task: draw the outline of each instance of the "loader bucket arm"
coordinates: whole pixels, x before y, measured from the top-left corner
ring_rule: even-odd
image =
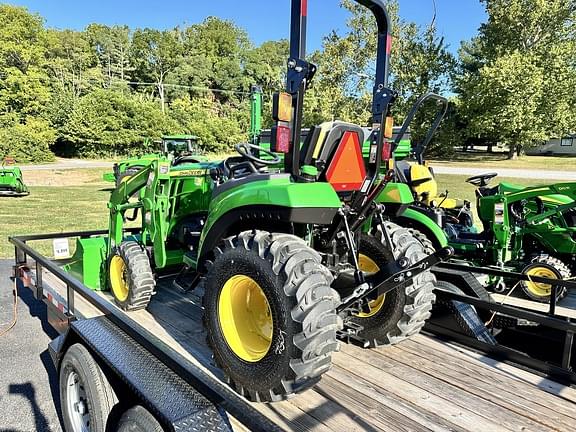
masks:
[[[142,218],[149,217],[149,222],[145,224],[143,219],[142,243],[149,234],[153,244],[155,264],[159,267],[164,267],[166,261],[165,240],[168,227],[166,216],[169,205],[168,193],[169,183],[170,161],[164,158],[158,158],[124,182],[112,192],[108,205],[110,211],[109,232],[107,246],[107,257],[111,254],[112,250],[123,241],[123,231],[126,211],[132,209],[142,209]],[[144,195],[135,202],[130,202],[130,197],[146,188]]]

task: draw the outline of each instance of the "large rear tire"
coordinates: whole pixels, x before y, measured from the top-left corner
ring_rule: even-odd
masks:
[[[109,260],[108,265],[108,275],[109,285],[116,303],[121,309],[129,311],[137,310],[146,308],[154,292],[155,284],[155,279],[151,267],[148,255],[143,247],[138,243],[134,241],[126,241],[116,248]]]
[[[105,432],[108,418],[113,407],[117,402],[116,395],[100,367],[86,348],[80,344],[73,344],[67,351],[60,365],[59,382],[60,398],[65,432],[80,432],[87,430],[94,432]]]
[[[369,346],[373,347],[396,344],[418,333],[430,316],[435,297],[434,292],[435,278],[429,270],[416,277],[404,287],[390,292],[370,302],[370,311],[366,313],[361,313],[350,318],[354,323],[364,326],[359,336],[369,341]],[[381,273],[379,263],[384,263],[387,258],[384,229],[387,229],[393,246],[393,253],[396,260],[405,257],[411,265],[421,260],[428,255],[425,251],[425,247],[409,230],[387,221],[385,228],[379,224],[372,230],[371,235],[362,235],[359,249],[361,270],[371,273],[376,273],[372,277],[376,283],[392,275]]]
[[[204,321],[207,331],[209,345],[213,351],[216,362],[223,370],[233,388],[249,400],[265,402],[282,400],[315,384],[331,366],[331,354],[339,348],[335,332],[342,327],[342,322],[335,309],[340,302],[339,294],[330,287],[333,277],[321,263],[321,257],[300,238],[286,234],[272,234],[261,231],[247,231],[227,239],[215,252],[216,257],[207,275],[203,301],[204,309]]]

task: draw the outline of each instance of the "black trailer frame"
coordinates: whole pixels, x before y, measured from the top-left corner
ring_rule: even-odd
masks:
[[[544,312],[527,309],[521,307],[482,300],[476,297],[455,293],[440,289],[435,290],[438,302],[448,302],[452,301],[465,303],[481,310],[499,314],[506,319],[521,320],[536,324],[544,329],[556,332],[561,335],[563,342],[560,356],[553,362],[535,358],[525,353],[519,346],[511,347],[499,344],[493,344],[485,343],[467,335],[455,327],[446,326],[432,317],[425,325],[426,330],[446,340],[450,340],[483,353],[498,360],[526,368],[545,375],[551,379],[564,384],[571,385],[576,385],[575,360],[573,356],[576,351],[574,336],[576,332],[576,322],[569,317],[561,316],[556,313],[557,303],[556,293],[558,288],[563,288],[576,290],[576,282],[569,280],[552,279],[537,277],[533,277],[534,281],[550,284],[552,288],[548,311]],[[480,284],[472,274],[480,274],[504,277],[517,280],[530,280],[525,274],[510,272],[488,267],[476,267],[450,261],[437,264],[433,271],[439,279],[444,279],[446,275],[458,284]]]
[[[129,388],[143,405],[151,411],[166,430],[179,431],[226,431],[232,429],[225,412],[231,415],[250,430],[264,432],[281,430],[281,428],[255,409],[244,399],[222,382],[189,361],[119,309],[113,303],[106,300],[61,269],[57,263],[44,256],[29,245],[29,241],[76,237],[81,238],[108,234],[102,230],[8,237],[15,248],[14,278],[28,278],[28,256],[34,261],[36,278],[31,287],[36,299],[45,301],[48,306],[49,321],[61,335],[50,343],[49,349],[57,370],[61,359],[71,343],[81,342],[99,362],[103,364]],[[66,286],[66,298],[61,300],[65,307],[56,307],[46,293],[47,288],[42,281],[43,270],[48,271]],[[103,315],[95,318],[79,319],[75,312],[75,299],[77,294]],[[135,367],[140,373],[134,374]],[[141,375],[147,376],[143,381]]]

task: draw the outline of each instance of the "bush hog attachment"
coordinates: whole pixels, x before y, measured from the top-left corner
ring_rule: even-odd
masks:
[[[277,401],[313,386],[330,367],[332,353],[339,349],[338,339],[368,347],[396,343],[420,331],[430,313],[434,299],[431,267],[451,254],[449,247],[427,256],[423,246],[410,231],[383,219],[383,207],[374,201],[393,176],[393,171],[380,176],[383,148],[392,133],[392,121],[388,114],[396,93],[387,88],[389,24],[383,1],[357,1],[372,10],[378,22],[378,60],[372,112],[376,130],[370,141],[370,156],[366,162],[361,154],[365,131],[358,125],[334,121],[321,137],[320,128],[312,127],[300,146],[303,98],[317,68],[305,60],[306,1],[292,0],[291,56],[288,60],[286,91],[274,95],[273,114],[276,124],[272,132],[271,151],[251,143],[236,145],[237,155],[221,161],[206,162],[191,155],[183,158],[158,157],[121,182],[111,195],[109,233],[106,239],[97,237],[79,240],[77,254],[66,269],[80,276],[94,288],[111,290],[118,306],[129,311],[145,308],[155,291],[156,277],[164,272],[180,271],[175,283],[185,291],[194,290],[202,299],[207,337],[216,362],[236,391],[252,401]],[[138,231],[127,236],[124,227],[125,220],[135,220],[140,213],[142,224]],[[272,173],[268,167],[282,165],[278,152],[284,154],[282,170]],[[85,273],[88,267],[101,269],[99,275]]]
[[[15,164],[15,160],[11,158],[5,158],[0,167],[0,196],[15,196],[17,197],[29,195],[29,191],[27,187],[23,182],[22,172],[17,166],[7,166]]]

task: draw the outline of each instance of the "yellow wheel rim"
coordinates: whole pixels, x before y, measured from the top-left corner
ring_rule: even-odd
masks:
[[[114,297],[119,301],[124,301],[128,298],[129,288],[128,284],[126,280],[126,265],[124,259],[118,255],[114,255],[111,260],[109,272],[110,276],[111,287]]]
[[[546,297],[550,296],[552,291],[552,287],[550,284],[534,282],[530,281],[526,281],[526,288],[529,292],[535,296],[540,297]],[[555,272],[551,269],[547,267],[533,267],[524,273],[529,276],[534,276],[548,278],[553,279],[557,279],[558,277]]]
[[[248,362],[256,362],[265,357],[271,347],[273,331],[273,321],[269,303],[264,292],[257,282],[245,275],[235,275],[226,281],[219,297],[218,314],[220,324],[225,340],[233,352],[241,359]]]
[[[359,254],[358,262],[360,270],[363,272],[373,274],[377,273],[380,269],[376,262],[367,256],[362,254]],[[376,299],[369,302],[368,304],[370,311],[368,312],[361,312],[356,315],[357,317],[364,318],[372,317],[381,310],[385,300],[385,293]]]

